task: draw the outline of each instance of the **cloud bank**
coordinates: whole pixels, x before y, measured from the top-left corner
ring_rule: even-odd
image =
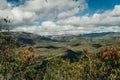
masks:
[[[26,2],[25,3],[18,6],[15,6],[15,4],[9,3],[5,0],[0,0],[0,18],[4,18],[8,16],[11,20],[11,24],[9,25],[13,26],[12,31],[20,31],[29,32],[41,35],[53,35],[72,34],[77,34],[86,33],[105,32],[120,32],[120,5],[116,5],[113,10],[109,10],[105,11],[102,13],[97,13],[97,12],[92,15],[86,14],[82,16],[78,15],[81,13],[87,9],[88,9],[88,5],[85,0],[26,0]]]

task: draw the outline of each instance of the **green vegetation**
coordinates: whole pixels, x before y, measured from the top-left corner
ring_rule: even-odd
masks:
[[[47,39],[49,38],[43,38],[49,40],[47,41],[42,41],[38,45],[38,40],[35,42],[34,40],[28,39],[27,40],[33,41],[31,42],[35,44],[28,43],[26,44],[31,44],[29,45],[23,46],[26,42],[19,40],[22,38],[16,40],[16,38],[9,32],[2,33],[0,29],[0,80],[120,80],[120,39],[108,38],[105,39],[101,38],[97,38],[93,39],[89,38],[76,38],[61,42],[53,41]],[[33,37],[37,39],[37,35]],[[21,41],[23,44],[19,43],[17,43]]]

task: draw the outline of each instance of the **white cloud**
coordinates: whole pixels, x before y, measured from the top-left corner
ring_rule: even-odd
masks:
[[[34,12],[22,11],[19,7],[13,8],[11,11],[14,20],[13,23],[18,25],[18,24],[21,24],[22,25],[22,24],[28,24],[32,22],[33,23],[34,22],[34,16],[35,16],[35,13]],[[32,21],[33,21],[33,22]]]
[[[119,22],[120,24],[120,6],[118,5],[116,6],[115,7],[113,10],[109,11],[104,11],[106,12],[99,14],[101,13],[95,13],[91,16],[87,15],[83,16],[73,16],[66,19],[57,20],[59,21],[57,23],[61,25],[61,24],[64,25],[68,25],[68,24],[78,27],[76,26],[80,27],[78,26],[91,27],[89,26],[98,27],[103,26],[107,28],[111,27],[112,26],[120,26]]]
[[[116,5],[113,10],[108,10],[102,13],[97,13],[97,12],[90,16],[88,15],[80,16],[76,16],[76,14],[78,14],[85,10],[88,7],[86,2],[85,1],[85,0],[74,1],[72,0],[26,0],[26,3],[25,3],[21,5],[12,7],[13,4],[8,3],[6,0],[0,0],[0,17],[6,17],[8,16],[12,21],[12,26],[14,26],[14,29],[11,30],[16,31],[21,31],[30,32],[42,35],[67,34],[78,34],[83,33],[102,32],[106,32],[110,31],[119,32],[120,28],[120,5]]]
[[[8,6],[8,4],[9,4],[11,3],[7,3],[6,0],[3,1],[3,0],[0,1],[5,4],[1,5],[4,9],[5,10],[1,10],[1,13],[4,13],[2,14],[0,14],[0,16],[11,16],[14,20],[15,22],[14,23],[15,25],[19,24],[18,25],[26,22],[26,25],[29,24],[29,21],[26,20],[26,18],[33,21],[33,25],[35,21],[37,21],[42,20],[40,21],[49,20],[55,20],[55,19],[59,14],[64,12],[67,11],[67,13],[69,13],[68,15],[65,13],[66,16],[72,15],[71,16],[78,12],[83,10],[87,8],[87,3],[86,5],[85,0],[76,1],[70,0],[27,0],[25,4],[19,6],[13,7],[5,7]],[[6,5],[6,6],[4,6],[2,5]],[[13,5],[12,3],[11,6]],[[71,12],[72,10],[72,14]],[[9,12],[6,12],[7,11]],[[31,21],[30,22],[31,24]]]
[[[120,18],[120,5],[116,5],[114,9],[110,14],[110,15],[114,17],[119,16]]]
[[[59,19],[64,18],[70,17],[76,14],[77,12],[78,14],[79,8],[76,8],[74,9],[70,11],[71,10],[65,11],[63,12],[58,15],[58,18],[61,18]]]
[[[6,0],[0,0],[0,10],[8,9],[10,5],[9,2],[8,4]]]

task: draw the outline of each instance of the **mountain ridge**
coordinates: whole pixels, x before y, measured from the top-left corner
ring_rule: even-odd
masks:
[[[120,38],[120,32],[110,32],[96,33],[83,34],[75,35],[58,35],[44,36],[39,35],[31,33],[23,32],[10,32],[10,34],[14,36],[16,39],[17,37],[19,41],[26,42],[30,43],[32,46],[35,42],[36,43],[43,41],[52,41],[56,42],[59,41],[57,42],[61,41],[59,42],[64,41],[62,42],[66,41],[69,41],[70,39],[77,38]],[[5,35],[9,34],[7,32],[3,32],[4,36]]]

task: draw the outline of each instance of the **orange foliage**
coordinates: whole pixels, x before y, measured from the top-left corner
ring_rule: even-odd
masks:
[[[116,41],[117,44],[120,44],[120,38],[117,38]]]
[[[34,48],[30,46],[28,49],[30,52],[34,52]]]
[[[109,47],[110,46],[102,46],[102,49],[100,53],[99,54],[100,57],[106,60],[115,60],[119,58],[120,56],[120,51],[117,50],[117,47],[113,46]]]
[[[93,54],[88,52],[88,50],[87,49],[83,49],[82,53],[83,51],[83,57],[84,57],[88,58],[93,56]]]
[[[31,53],[30,51],[26,50],[23,52],[19,52],[19,55],[24,62],[29,62],[34,60],[34,61],[38,59],[38,56],[36,55]]]

